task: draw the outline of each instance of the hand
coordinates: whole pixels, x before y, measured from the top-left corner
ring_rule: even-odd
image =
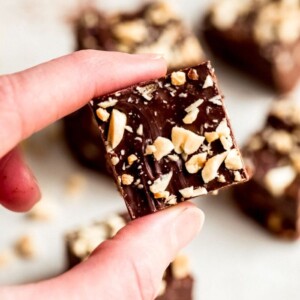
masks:
[[[153,55],[134,55],[87,50],[75,53],[16,74],[0,76],[0,151],[0,204],[14,211],[27,211],[40,199],[40,191],[34,176],[22,159],[20,151],[16,148],[18,143],[35,132],[86,104],[91,98],[111,92],[138,82],[162,76],[167,70],[163,58]],[[201,229],[204,219],[203,213],[190,203],[183,203],[170,209],[133,221],[119,232],[114,238],[103,243],[96,249],[89,259],[59,277],[38,283],[21,286],[7,287],[0,288],[0,299],[57,299],[109,299],[127,300],[138,299],[150,300],[154,298],[159,288],[164,271],[180,249],[187,245]]]

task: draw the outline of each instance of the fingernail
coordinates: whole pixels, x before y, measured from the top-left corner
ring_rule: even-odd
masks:
[[[134,56],[139,57],[144,59],[157,60],[164,59],[164,55],[162,54],[148,53],[144,53],[146,54],[134,54]]]
[[[195,238],[202,228],[204,223],[205,217],[204,213],[199,209],[195,207],[189,207],[187,208],[186,208],[178,215],[174,224],[174,234],[177,241],[178,248],[180,249],[186,246],[189,242]]]

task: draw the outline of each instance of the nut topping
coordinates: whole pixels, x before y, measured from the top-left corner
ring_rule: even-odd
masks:
[[[173,175],[173,173],[172,171],[168,173],[160,176],[159,178],[154,181],[154,182],[150,187],[150,191],[154,194],[156,194],[160,192],[164,192],[168,186]]]
[[[131,165],[136,161],[138,160],[137,156],[133,154],[132,154],[128,157],[127,161],[128,159],[128,164]]]
[[[114,149],[119,145],[123,138],[126,124],[127,120],[127,118],[125,114],[113,108],[112,112],[109,127],[108,138],[108,142],[112,149]]]
[[[146,100],[150,101],[152,100],[154,96],[153,94],[157,89],[157,85],[155,84],[151,84],[141,87],[136,87],[136,89]]]
[[[275,197],[280,197],[284,192],[287,187],[292,183],[295,178],[297,174],[294,168],[290,166],[283,166],[285,167],[280,167],[272,169],[266,173],[264,180],[266,187],[271,194]]]
[[[113,100],[110,96],[109,100],[102,102],[101,102],[97,105],[100,105],[98,106],[104,109],[115,106],[117,104],[118,100],[114,99]]]
[[[121,177],[122,184],[125,185],[131,185],[134,181],[134,177],[128,174],[123,174]]]
[[[231,150],[230,150],[225,160],[225,165],[227,169],[232,170],[239,170],[243,168],[243,163],[240,155],[237,149],[233,149]]]
[[[96,111],[97,116],[101,121],[106,122],[107,122],[110,116],[110,115],[106,110],[102,108],[98,108]]]
[[[174,145],[173,144],[169,139],[161,137],[158,137],[154,142],[154,144],[153,144],[156,150],[153,153],[155,159],[159,161],[162,158],[167,155],[174,149]]]
[[[187,170],[190,174],[194,174],[198,172],[201,168],[202,169],[207,159],[207,153],[202,153],[194,155],[185,163],[185,166]]]
[[[202,177],[205,183],[207,183],[211,181],[217,177],[218,175],[218,171],[223,162],[227,156],[228,152],[227,151],[220,154],[214,156],[209,159],[208,160],[205,165],[202,171]]]
[[[186,80],[186,74],[183,72],[179,71],[177,72],[173,72],[171,75],[171,80],[172,84],[176,86],[180,86],[184,84],[185,84]]]
[[[180,154],[183,152],[186,154],[192,154],[197,151],[204,141],[206,139],[202,136],[200,136],[191,131],[185,129],[180,127],[175,126],[172,130],[172,141],[174,145],[175,151],[176,153]]]
[[[188,78],[192,80],[198,80],[199,78],[199,74],[198,76],[197,70],[196,70],[192,68],[188,71]]]
[[[205,80],[202,88],[205,89],[213,86],[214,84],[212,77],[209,75],[208,74]]]

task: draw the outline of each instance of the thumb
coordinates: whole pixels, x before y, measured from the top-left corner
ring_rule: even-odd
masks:
[[[202,227],[204,220],[203,212],[190,203],[186,202],[169,209],[133,221],[121,230],[114,238],[103,243],[98,247],[88,260],[80,264],[60,277],[34,285],[16,288],[21,295],[27,295],[31,298],[38,295],[45,299],[94,299],[153,300],[158,292],[164,272],[179,251],[184,247],[195,237]]]

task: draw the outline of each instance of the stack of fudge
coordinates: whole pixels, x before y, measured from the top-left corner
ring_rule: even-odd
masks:
[[[160,1],[155,1],[147,4],[136,10],[131,13],[120,13],[113,15],[108,15],[95,9],[91,9],[85,10],[75,24],[75,29],[77,44],[77,50],[86,49],[95,49],[109,51],[118,51],[136,54],[141,53],[154,53],[163,54],[168,64],[169,70],[175,70],[184,67],[192,66],[204,61],[204,54],[201,46],[197,38],[173,9],[170,5]],[[88,105],[80,110],[69,116],[64,119],[65,134],[68,145],[76,159],[84,165],[95,170],[105,173],[111,173],[107,166],[104,154],[105,152],[99,137],[96,124]]]
[[[237,66],[269,86],[281,93],[287,92],[293,89],[299,80],[300,72],[300,2],[296,0],[218,0],[211,8],[207,14],[203,27],[204,35],[209,45],[215,53],[228,61],[232,64]]]
[[[87,259],[96,248],[100,244],[106,240],[111,238],[123,227],[130,221],[129,215],[124,213],[125,214],[114,214],[102,221],[96,222],[90,225],[84,226],[66,234],[65,238],[67,251],[69,268],[71,268],[83,261]],[[194,279],[190,273],[188,256],[182,255],[178,255],[165,271],[159,292],[156,300],[192,300],[192,295]]]

